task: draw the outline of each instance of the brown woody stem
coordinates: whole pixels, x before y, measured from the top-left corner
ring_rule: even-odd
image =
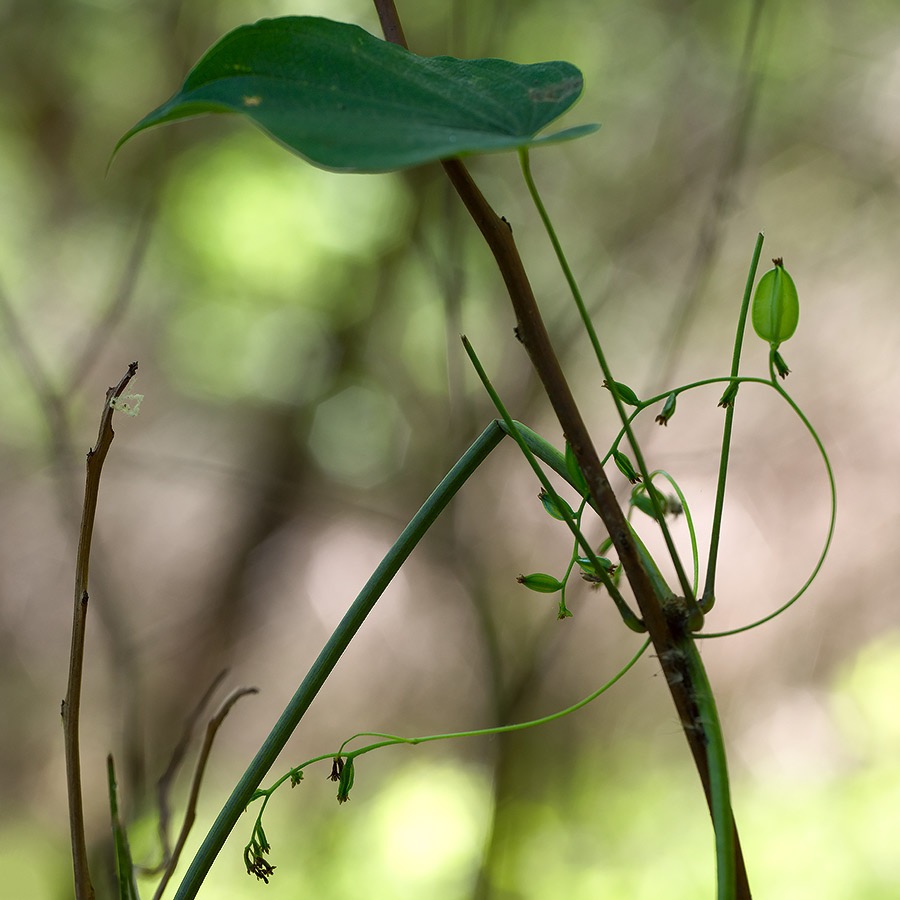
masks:
[[[87,454],[84,502],[76,559],[73,626],[67,692],[62,707],[67,778],[67,788],[76,900],[93,900],[94,892],[88,865],[85,834],[79,739],[80,707],[88,601],[88,581],[90,552],[97,506],[102,468],[114,436],[112,425],[113,408],[111,402],[122,395],[137,371],[138,363],[130,363],[127,371],[118,384],[107,391],[96,444]]]
[[[625,517],[606,475],[551,343],[509,225],[491,208],[460,159],[442,161],[443,168],[491,250],[507,288],[517,319],[516,335],[523,344],[582,470],[595,506],[616,548],[664,672],[711,811],[713,804],[705,737],[696,703],[689,691],[679,662],[683,657],[678,645],[687,637],[679,615],[667,615],[657,598],[628,529]],[[374,0],[386,39],[407,47],[393,0]],[[750,894],[739,843],[735,832],[737,872],[736,885],[738,898],[749,898]]]

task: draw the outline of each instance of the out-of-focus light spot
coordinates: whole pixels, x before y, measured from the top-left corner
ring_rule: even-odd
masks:
[[[405,237],[409,203],[402,181],[395,176],[341,176],[317,170],[255,134],[241,134],[211,146],[204,143],[186,155],[185,161],[169,187],[168,202],[182,249],[212,275],[264,291],[266,295],[282,295],[315,304],[315,280],[327,276],[329,267],[341,265],[348,258],[371,258]]]
[[[432,881],[441,877],[461,877],[476,866],[484,832],[488,801],[486,785],[471,773],[457,766],[447,765],[416,767],[406,770],[379,796],[370,826],[378,837],[378,853],[393,882]]]
[[[402,468],[409,436],[409,427],[393,397],[371,385],[355,385],[345,389],[321,403],[316,411],[309,437],[309,446],[318,464],[336,480],[360,488],[373,487],[395,474]]]
[[[244,304],[211,301],[206,303],[176,308],[168,324],[167,363],[182,391],[225,399],[256,398],[299,405],[314,399],[324,389],[332,367],[332,345],[329,332],[324,329],[316,315],[295,307],[282,307],[267,311]]]
[[[870,644],[862,650],[838,680],[838,686],[834,696],[836,716],[854,752],[866,755],[896,757],[900,751],[900,719],[897,715],[897,691],[900,684],[900,632],[895,631]]]

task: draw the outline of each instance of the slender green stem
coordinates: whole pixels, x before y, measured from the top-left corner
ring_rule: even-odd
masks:
[[[528,149],[524,148],[519,151],[520,164],[527,187],[550,240],[607,384],[632,449],[639,470],[644,480],[649,481],[649,471],[638,443],[632,431],[629,418],[616,388],[616,384],[575,278],[570,267],[549,215],[532,176]],[[691,591],[691,586],[664,518],[655,498],[651,494],[650,498],[671,559],[689,607],[695,607],[692,616],[698,628],[702,625],[702,614]]]
[[[353,603],[319,655],[223,807],[194,858],[175,896],[176,900],[187,900],[194,897],[230,833],[269,770],[293,733],[318,692],[381,595],[424,534],[460,488],[502,439],[505,433],[494,420],[460,459],[432,493],[395,542]]]
[[[554,722],[585,707],[611,688],[636,664],[651,644],[647,638],[634,655],[621,670],[598,689],[574,704],[564,709],[530,721],[467,731],[437,734],[411,738],[374,732],[361,732],[347,739],[339,752],[343,753],[345,745],[358,738],[367,737],[384,738],[381,742],[352,751],[349,755],[356,757],[380,748],[400,744],[416,745],[431,742],[470,737],[489,736],[520,731]]]
[[[110,812],[116,861],[116,868],[119,900],[139,900],[139,895],[134,877],[134,868],[128,843],[127,833],[119,815],[117,782],[113,757],[110,753],[107,758],[107,775]]]
[[[692,586],[695,596],[698,589],[699,555],[697,539],[693,519],[687,499],[675,479],[665,470],[659,469],[650,473],[651,480],[658,475],[667,480],[676,493],[681,504],[689,534],[692,558]]]
[[[715,582],[725,494],[725,490],[734,418],[734,404],[737,388],[735,386],[735,395],[725,407],[725,417],[716,492],[716,500],[711,532],[711,538],[705,585],[700,604],[704,612],[710,611],[715,604]],[[738,378],[743,340],[752,291],[764,240],[763,234],[759,232],[756,242],[746,282],[739,315],[734,346],[731,373],[732,380]]]
[[[774,367],[774,350],[770,354],[770,365],[771,381],[767,383],[777,391],[788,404],[801,421],[813,440],[823,461],[829,486],[831,508],[829,524],[824,544],[813,570],[797,592],[792,597],[773,612],[747,625],[725,631],[698,635],[704,638],[715,638],[728,636],[753,629],[775,618],[795,603],[806,591],[817,576],[829,552],[835,531],[837,510],[837,498],[836,483],[830,459],[818,434],[806,416],[779,382]]]
[[[730,796],[730,790],[724,740],[713,692],[704,667],[693,639],[689,636],[684,639],[682,647],[686,657],[686,667],[699,717],[698,724],[702,729],[706,742],[707,757],[710,776],[710,809],[716,841],[717,876],[717,900],[734,900],[737,896],[737,869],[735,828]]]
[[[555,501],[559,499],[558,495],[548,478],[539,465],[527,442],[502,402],[467,337],[463,335],[462,340],[466,351],[484,387],[502,418],[508,432],[519,446],[542,486]],[[632,611],[611,579],[604,571],[590,542],[585,538],[577,524],[568,511],[566,505],[560,502],[557,508],[594,569],[611,595],[624,622],[632,630],[638,633],[646,632],[646,626]]]
[[[336,753],[321,754],[304,762],[281,777],[267,789],[257,791],[252,799],[265,798],[264,803],[268,803],[268,798],[283,784],[294,776],[298,772],[317,762],[333,759],[337,756],[347,755],[355,758],[380,748],[402,744],[413,745],[460,738],[486,736],[515,732],[551,723],[582,709],[610,689],[630,671],[650,646],[650,640],[646,639],[630,660],[611,678],[599,688],[579,701],[564,709],[533,720],[501,726],[449,733],[443,733],[411,738],[379,732],[359,732],[344,741]],[[382,738],[379,742],[348,753],[345,749],[348,743],[363,737]],[[257,818],[261,818],[262,810]]]

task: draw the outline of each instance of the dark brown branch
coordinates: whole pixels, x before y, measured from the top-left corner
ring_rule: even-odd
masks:
[[[373,0],[385,38],[389,42],[394,43],[409,49],[399,16],[396,10],[394,0]]]
[[[675,661],[680,658],[677,648],[683,629],[676,616],[671,622],[657,598],[639,558],[622,510],[615,496],[552,346],[529,281],[508,224],[495,213],[482,194],[461,161],[452,158],[441,164],[491,250],[506,285],[517,319],[517,335],[525,347],[565,435],[571,446],[585,477],[592,500],[617,550],[664,672],[711,811],[712,796],[704,733],[698,726],[698,711]],[[392,34],[399,34],[404,45],[399,19],[392,4],[375,1],[385,36],[390,41]],[[739,898],[750,897],[738,840],[736,836]]]
[[[87,454],[86,475],[83,510],[76,560],[73,626],[67,693],[62,708],[67,776],[67,788],[76,900],[93,900],[94,892],[88,868],[84,820],[79,741],[80,707],[88,599],[88,582],[90,551],[96,513],[102,467],[114,436],[112,425],[113,408],[111,403],[122,395],[137,371],[138,363],[133,362],[118,384],[107,391],[96,444]]]

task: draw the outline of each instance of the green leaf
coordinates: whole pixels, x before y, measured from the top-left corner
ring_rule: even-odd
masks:
[[[141,120],[120,139],[113,154],[134,135],[152,126],[209,113],[240,113],[281,144],[323,169],[377,173],[451,157],[508,150],[573,139],[597,130],[598,125],[583,125],[539,138],[535,135],[569,108],[582,93],[583,78],[577,67],[562,61],[523,65],[497,59],[462,60],[450,57],[422,57],[377,38],[358,27],[316,17],[282,17],[239,27],[225,36],[206,53],[188,75],[180,91]]]

